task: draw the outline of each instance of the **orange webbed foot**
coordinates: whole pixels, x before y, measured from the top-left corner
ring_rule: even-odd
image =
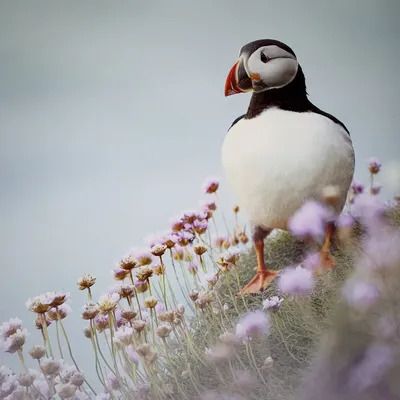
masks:
[[[263,271],[258,271],[252,280],[237,293],[238,297],[245,294],[258,294],[268,287],[273,280],[279,275],[279,271],[269,270]]]

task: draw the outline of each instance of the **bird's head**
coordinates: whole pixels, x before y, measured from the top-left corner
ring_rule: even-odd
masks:
[[[226,80],[225,87],[225,96],[251,91],[252,90],[257,93],[266,91],[272,89],[278,89],[284,87],[293,81],[297,74],[299,66],[296,56],[292,49],[288,46],[280,41],[269,39],[264,39],[251,42],[242,47],[239,54],[239,59],[231,69]]]

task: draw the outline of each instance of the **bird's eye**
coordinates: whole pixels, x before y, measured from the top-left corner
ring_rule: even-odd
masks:
[[[267,56],[262,52],[261,53],[261,60],[263,63],[267,63],[271,58]]]

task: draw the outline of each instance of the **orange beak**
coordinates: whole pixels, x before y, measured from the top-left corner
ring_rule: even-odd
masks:
[[[252,90],[251,79],[248,77],[243,65],[243,61],[239,59],[234,65],[229,72],[225,84],[224,92],[225,96],[228,96],[241,93],[247,92]]]
[[[231,69],[226,79],[224,92],[225,96],[229,96],[235,94],[241,93],[242,92],[238,85],[238,78],[237,76],[238,68],[240,61],[239,59],[234,65]]]

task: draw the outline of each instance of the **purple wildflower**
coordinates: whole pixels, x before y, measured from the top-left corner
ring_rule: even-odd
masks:
[[[358,181],[354,179],[353,180],[351,184],[351,188],[350,186],[351,192],[355,195],[356,195],[360,194],[364,192],[364,185]]]
[[[210,177],[205,180],[203,186],[205,194],[206,193],[210,194],[214,193],[218,190],[219,186],[219,178],[214,177]]]
[[[262,336],[263,335],[268,335],[270,327],[270,320],[269,316],[260,310],[250,312],[246,313],[238,322],[236,328],[236,336],[241,339],[246,340]]]
[[[392,367],[395,361],[395,354],[392,347],[384,344],[374,343],[367,349],[361,362],[356,365],[350,373],[350,384],[360,391],[362,391],[374,385],[378,384],[386,373],[388,369]]]
[[[317,201],[309,200],[293,215],[289,222],[289,228],[293,234],[299,237],[305,237],[310,236],[317,239],[325,236],[325,227],[327,222],[332,222],[335,218],[333,211]]]
[[[195,220],[193,224],[193,229],[197,234],[201,234],[200,235],[205,233],[208,227],[208,222],[205,218],[204,220]]]
[[[158,302],[155,308],[155,310],[157,314],[158,315],[166,310],[164,303],[160,302]]]
[[[347,301],[350,306],[360,310],[365,310],[375,302],[379,296],[379,290],[377,286],[371,283],[365,282],[355,278],[349,278],[345,283],[342,289],[342,295]]]
[[[18,318],[13,318],[8,321],[9,322],[4,322],[0,327],[0,340],[5,340],[10,336],[16,333],[18,329],[22,330],[22,321]]]
[[[351,227],[354,223],[354,219],[351,215],[347,214],[341,214],[336,221],[336,226],[341,228],[342,227]]]
[[[280,306],[283,301],[283,298],[279,298],[278,296],[273,296],[263,301],[263,307],[264,311],[266,309],[271,311],[275,311],[279,310]]]
[[[377,158],[373,157],[372,159],[371,157],[368,163],[368,168],[371,174],[375,174],[379,173],[382,165],[380,161]]]
[[[308,269],[299,266],[295,268],[291,267],[285,269],[280,275],[278,279],[278,286],[281,292],[300,295],[309,293],[312,289],[314,284],[314,280],[312,271]]]

